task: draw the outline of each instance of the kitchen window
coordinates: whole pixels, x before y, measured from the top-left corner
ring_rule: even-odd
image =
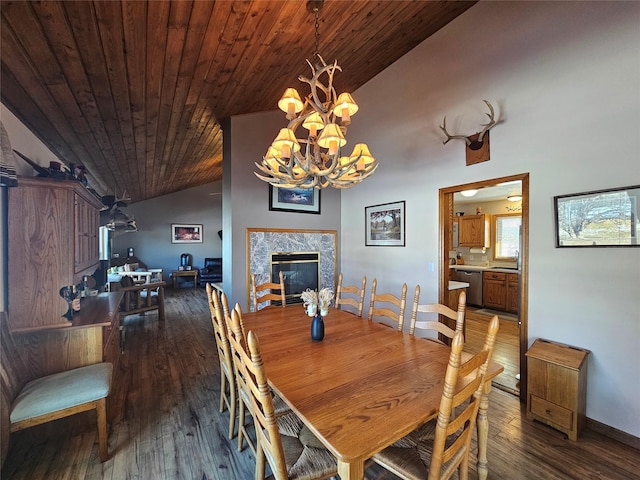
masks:
[[[511,261],[517,261],[520,249],[520,235],[522,220],[521,214],[498,214],[493,216],[494,260]]]

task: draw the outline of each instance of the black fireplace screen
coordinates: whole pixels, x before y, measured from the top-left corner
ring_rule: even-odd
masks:
[[[318,291],[319,281],[319,252],[279,252],[271,254],[271,281],[275,283],[279,283],[279,274],[282,270],[285,285],[286,299],[287,303],[301,303],[300,294],[307,289]]]

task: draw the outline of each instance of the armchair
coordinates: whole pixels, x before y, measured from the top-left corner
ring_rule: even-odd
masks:
[[[208,283],[218,283],[222,282],[222,258],[204,258],[204,267],[200,270],[199,275],[199,283],[200,287],[204,287]]]

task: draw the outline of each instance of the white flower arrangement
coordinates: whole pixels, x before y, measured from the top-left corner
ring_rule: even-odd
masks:
[[[323,288],[318,292],[308,289],[301,293],[301,298],[304,303],[305,310],[309,316],[314,316],[319,309],[321,316],[326,316],[328,313],[328,309],[334,297],[333,291],[328,288]]]

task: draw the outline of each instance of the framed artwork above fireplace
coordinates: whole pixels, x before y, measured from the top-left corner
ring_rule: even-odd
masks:
[[[299,188],[289,189],[277,187],[269,185],[269,210],[274,211],[293,212],[315,214],[320,214],[321,205],[320,200],[321,191],[318,189],[305,189]]]

